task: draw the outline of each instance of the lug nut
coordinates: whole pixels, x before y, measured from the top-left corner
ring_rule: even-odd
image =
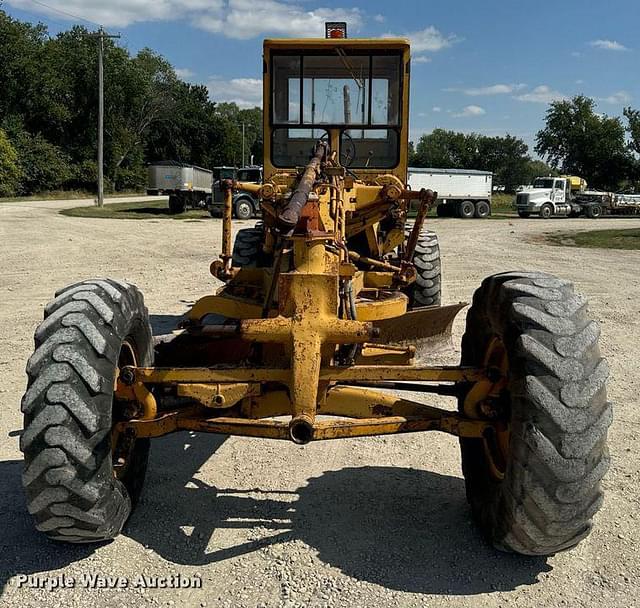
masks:
[[[135,383],[135,372],[130,368],[123,368],[120,373],[120,379],[122,383],[129,386]]]

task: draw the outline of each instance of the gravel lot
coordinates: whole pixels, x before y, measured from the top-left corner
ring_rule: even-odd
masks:
[[[640,496],[639,459],[640,251],[614,251],[551,247],[538,238],[543,231],[640,226],[636,219],[459,221],[446,218],[430,222],[440,235],[445,279],[445,303],[468,301],[484,276],[505,270],[538,268],[570,279],[590,298],[592,314],[602,325],[601,347],[612,368],[608,395],[615,404],[615,419],[609,435],[613,464],[605,480],[606,496],[594,533],[576,549],[544,560],[497,553],[486,545],[470,521],[460,469],[458,444],[454,438],[439,434],[345,440],[298,447],[290,443],[218,436],[178,434],[154,441],[143,499],[119,539],[101,546],[65,546],[51,543],[33,529],[20,487],[21,459],[17,441],[22,424],[19,406],[25,384],[24,365],[32,350],[32,335],[54,290],[82,278],[110,275],[133,282],[143,290],[156,332],[163,333],[194,299],[213,289],[208,267],[220,248],[220,220],[171,221],[93,220],[60,216],[56,211],[75,202],[0,204],[0,370],[3,380],[0,390],[0,606],[130,606],[149,605],[216,606],[357,606],[589,606],[620,607],[640,605]],[[164,577],[177,574],[202,580],[202,588],[176,589],[132,588],[137,575]],[[80,577],[95,574],[129,579],[126,589],[88,589]],[[22,575],[32,575],[27,583],[41,583],[63,574],[76,579],[74,587],[53,589],[19,587]],[[454,345],[459,345],[465,313],[455,323]]]

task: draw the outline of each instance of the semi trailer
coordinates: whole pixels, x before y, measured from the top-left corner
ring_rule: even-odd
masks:
[[[493,173],[487,171],[454,169],[428,168],[410,168],[408,170],[408,181],[412,190],[418,190],[429,187],[438,193],[436,212],[439,217],[458,217],[463,219],[488,217],[491,213],[491,202]]]
[[[169,207],[171,214],[183,213],[187,206],[194,208],[206,206],[206,196],[212,194],[213,172],[203,168],[171,161],[164,161],[148,166],[148,184],[147,193],[151,195],[169,194]]]

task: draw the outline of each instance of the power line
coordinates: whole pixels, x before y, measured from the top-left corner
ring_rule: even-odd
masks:
[[[38,0],[29,0],[30,3],[38,5],[60,14],[70,17],[76,20],[83,21],[90,24],[100,27],[103,25],[92,21],[87,19],[71,13],[54,7],[44,3]],[[22,7],[15,7],[19,9]]]

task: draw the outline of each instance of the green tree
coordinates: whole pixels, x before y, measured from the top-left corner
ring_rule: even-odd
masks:
[[[431,133],[421,137],[416,147],[415,154],[415,165],[421,167],[448,168],[473,168],[477,158],[478,146],[477,135],[458,133],[442,129],[436,129]]]
[[[18,156],[18,160],[21,170],[21,178],[18,193],[24,195],[61,189],[73,177],[73,169],[69,157],[58,147],[50,143],[40,134],[33,135],[24,130],[18,130],[11,134],[11,138]]]
[[[577,96],[572,99],[553,102],[547,112],[545,128],[537,133],[535,151],[546,159],[553,168],[560,169],[566,173],[575,174],[585,178],[594,187],[616,189],[628,177],[632,167],[632,160],[625,141],[625,129],[620,118],[595,113],[595,101],[584,96]]]
[[[525,177],[521,183],[523,184],[531,184],[533,180],[537,177],[553,175],[558,175],[558,172],[543,161],[539,160],[529,160],[527,163]]]
[[[0,196],[11,196],[15,194],[22,175],[18,160],[18,156],[16,151],[9,140],[4,130],[0,129]]]
[[[627,130],[629,137],[629,147],[633,155],[631,171],[629,176],[631,189],[635,191],[640,191],[640,110],[636,110],[629,107],[624,109],[624,115],[627,120]]]

